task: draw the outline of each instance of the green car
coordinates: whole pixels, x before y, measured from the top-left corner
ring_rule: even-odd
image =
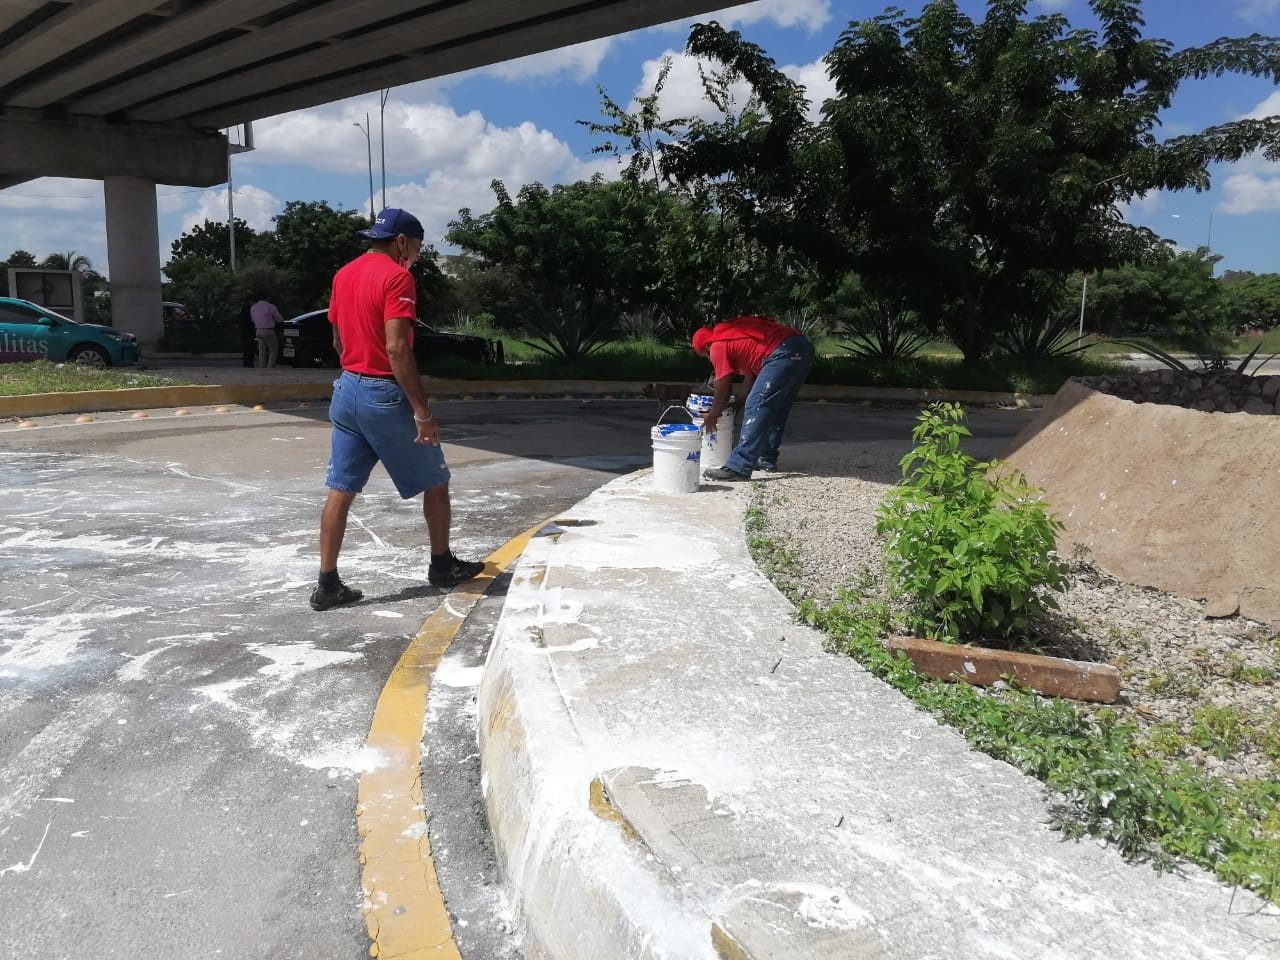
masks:
[[[99,368],[137,364],[141,355],[134,335],[106,326],[78,322],[31,302],[16,298],[0,297],[0,362],[28,362],[44,359],[54,362],[73,362]]]

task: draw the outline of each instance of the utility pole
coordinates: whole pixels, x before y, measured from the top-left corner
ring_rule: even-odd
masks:
[[[1088,282],[1089,274],[1083,274],[1079,321],[1078,336],[1083,337],[1085,309]]]
[[[229,263],[232,273],[236,273],[237,267],[234,203],[234,185],[232,175],[231,157],[236,154],[253,150],[252,126],[251,121],[244,124],[242,130],[242,143],[233,145],[228,135],[228,153],[227,176],[228,206],[229,246]]]
[[[385,135],[385,107],[389,97],[390,89],[382,89],[380,93],[380,140],[382,207],[386,208],[387,204],[386,187]]]
[[[353,122],[354,125],[361,129],[366,138],[368,165],[370,216],[372,222],[376,217],[377,209],[375,205],[375,199],[371,147],[371,127],[369,113],[366,113],[366,119],[363,125],[358,122]]]

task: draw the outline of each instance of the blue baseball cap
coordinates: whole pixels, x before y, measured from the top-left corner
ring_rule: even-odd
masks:
[[[411,239],[424,240],[424,230],[419,220],[407,211],[397,208],[385,208],[377,214],[373,226],[356,232],[359,237],[370,240],[379,240],[392,239],[402,234]]]

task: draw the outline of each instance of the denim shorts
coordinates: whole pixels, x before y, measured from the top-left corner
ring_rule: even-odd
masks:
[[[450,474],[440,445],[416,443],[417,430],[412,409],[397,382],[344,372],[334,385],[329,414],[333,429],[326,485],[335,491],[361,493],[378,461],[382,463],[401,497],[407,499],[449,482]]]

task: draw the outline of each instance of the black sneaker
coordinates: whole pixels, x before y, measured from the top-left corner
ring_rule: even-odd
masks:
[[[350,604],[363,599],[363,591],[348,587],[345,583],[339,582],[336,588],[327,589],[318,585],[310,597],[310,605],[314,611],[322,611],[338,606]]]
[[[446,562],[439,564],[433,560],[429,567],[428,581],[432,586],[443,587],[452,587],[478,576],[484,569],[484,563],[477,561],[465,561],[458,558],[451,552],[447,556]]]
[[[751,480],[750,474],[743,474],[728,468],[714,468],[704,471],[703,478],[709,480],[725,482],[746,482]]]
[[[778,471],[778,465],[774,462],[763,460],[759,460],[756,465],[756,469],[765,472],[773,473]]]

